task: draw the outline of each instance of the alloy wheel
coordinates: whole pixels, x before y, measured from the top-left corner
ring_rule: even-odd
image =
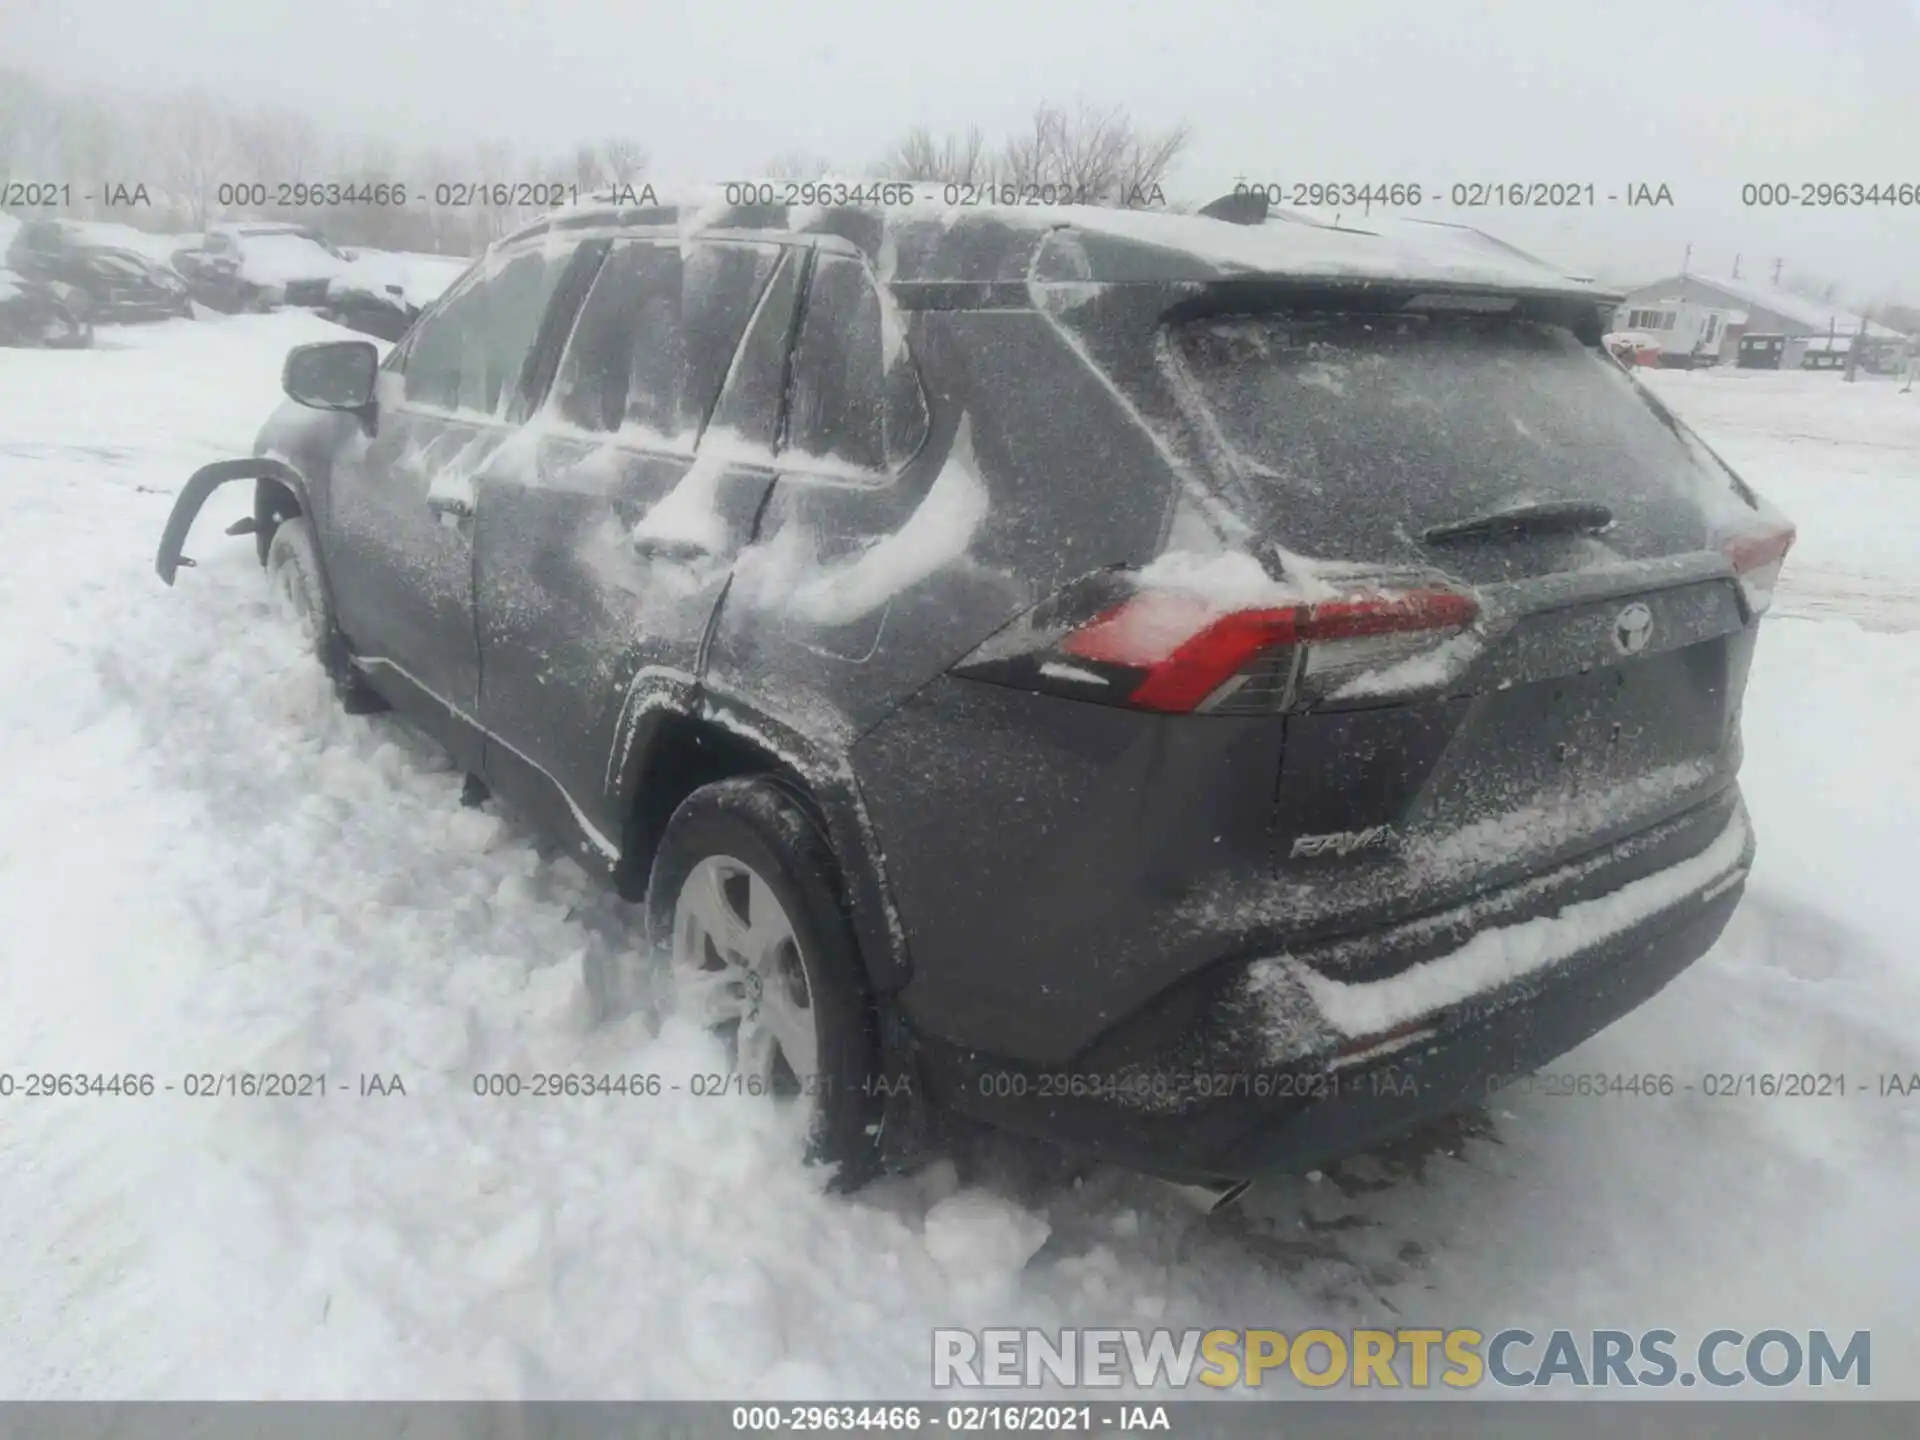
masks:
[[[675,992],[681,1011],[729,1039],[736,1071],[750,1094],[786,1095],[813,1091],[819,1069],[819,1045],[812,995],[796,927],[769,883],[748,864],[728,855],[711,855],[696,863],[681,886],[675,905],[671,957]]]

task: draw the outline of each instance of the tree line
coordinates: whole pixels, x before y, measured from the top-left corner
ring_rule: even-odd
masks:
[[[56,89],[23,70],[0,68],[0,181],[70,183],[53,214],[125,223],[156,232],[201,231],[213,223],[243,218],[302,221],[340,244],[465,255],[550,208],[555,187],[582,194],[643,185],[651,173],[654,153],[640,138],[618,134],[583,141],[555,154],[495,138],[462,147],[400,145],[387,136],[346,136],[289,107],[235,105],[201,88],[125,96]],[[773,154],[748,179],[860,179],[946,182],[970,186],[1004,185],[1083,197],[1088,203],[1125,204],[1162,187],[1192,138],[1185,124],[1158,131],[1137,126],[1124,107],[1040,104],[1027,123],[993,142],[977,127],[953,134],[911,127],[873,159],[851,165],[799,149]],[[367,186],[406,186],[407,203],[333,203],[305,188],[319,181],[366,194]],[[145,193],[126,204],[135,184]]]

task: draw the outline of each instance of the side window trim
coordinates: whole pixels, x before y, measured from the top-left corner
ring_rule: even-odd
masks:
[[[529,371],[563,289],[580,260],[579,255],[598,246],[604,258],[605,241],[588,241],[578,244],[566,260],[568,268],[548,298],[541,321],[506,400],[505,415],[484,415],[472,410],[442,407],[406,396],[404,386],[392,409],[439,419],[454,419],[493,426],[522,424],[525,417],[515,418]],[[416,342],[431,321],[481,285],[499,277],[512,264],[545,248],[541,237],[498,254],[498,263],[488,275],[487,255],[483,255],[425,310],[379,368],[404,376]],[[539,410],[536,403],[528,413]]]
[[[517,426],[527,423],[544,409],[564,351],[577,323],[586,298],[612,246],[611,239],[595,239],[581,243],[567,261],[567,268],[554,290],[516,382],[514,394],[506,409],[507,423]]]
[[[763,317],[766,305],[776,292],[783,270],[791,263],[805,264],[807,257],[803,251],[799,262],[795,260],[796,246],[782,245],[771,270],[767,273],[746,322],[737,338],[723,378],[701,417],[694,439],[693,452],[697,454],[715,418],[736,382],[747,350]],[[772,451],[776,455],[783,438],[787,407],[787,388],[794,337],[797,333],[797,315],[803,304],[807,274],[803,269],[801,299],[790,316],[783,352],[783,364]]]
[[[785,267],[801,263],[811,248],[777,236],[701,236],[699,244],[748,250],[772,248],[777,252],[729,355],[723,376],[685,447],[671,445],[621,429],[601,430],[581,427],[563,419],[556,408],[554,389],[601,271],[625,244],[684,251],[683,242],[675,236],[642,233],[612,235],[586,243],[598,249],[598,261],[578,277],[578,297],[571,300],[563,327],[556,325],[553,335],[542,332],[541,340],[550,340],[552,347],[520,424],[545,416],[556,435],[595,441],[632,454],[684,461],[692,461],[731,391],[749,345]],[[789,367],[796,322],[791,314],[783,344],[783,367]],[[776,429],[784,421],[786,373],[783,369]],[[740,461],[750,468],[771,469],[771,457],[765,462]]]
[[[795,384],[795,364],[800,334],[812,300],[813,282],[820,254],[827,253],[858,263],[863,279],[884,305],[887,300],[879,281],[864,256],[809,245],[799,301],[795,306],[788,336],[783,376],[781,409],[774,452],[782,476],[850,489],[879,490],[889,488],[920,457],[931,435],[924,435],[913,452],[883,465],[871,467],[798,453],[787,459]],[[918,367],[909,349],[905,363],[923,409],[931,409]]]
[[[398,374],[404,374],[405,366],[421,331],[443,309],[477,284],[486,259],[484,252],[453,283],[426,307],[399,343],[395,345],[380,368]]]

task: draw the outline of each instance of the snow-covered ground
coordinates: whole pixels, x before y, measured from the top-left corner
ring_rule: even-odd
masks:
[[[329,1072],[326,1099],[0,1098],[0,1395],[20,1397],[913,1395],[928,1388],[931,1327],[947,1324],[1570,1327],[1873,1330],[1875,1394],[1920,1397],[1914,1198],[1920,1186],[1920,1099],[1501,1098],[1447,1134],[1257,1190],[1240,1209],[1204,1220],[1146,1181],[993,1138],[848,1199],[824,1194],[789,1127],[746,1101],[713,1099],[478,1099],[473,1073],[577,1068],[685,1077],[718,1062],[711,1041],[689,1030],[587,1032],[581,956],[628,940],[630,916],[513,819],[458,806],[459,778],[391,718],[349,719],[267,609],[250,544],[218,535],[246,501],[233,486],[204,515],[188,550],[202,562],[168,592],[151,573],[154,545],[174,492],[197,464],[248,451],[289,345],[340,333],[307,314],[285,313],[105,330],[94,352],[0,351],[0,992],[0,1072]],[[1718,948],[1658,998],[1554,1068],[1669,1073],[1920,1070],[1920,745],[1920,395],[1824,375],[1659,375],[1652,381],[1801,526],[1751,683],[1745,777],[1761,850],[1747,899]],[[402,1077],[405,1097],[352,1094],[359,1074]]]

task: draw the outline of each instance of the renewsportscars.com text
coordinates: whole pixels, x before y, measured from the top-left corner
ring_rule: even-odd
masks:
[[[1871,1385],[1871,1332],[1715,1329],[1688,1343],[1671,1330],[1556,1330],[1540,1333],[1514,1327],[1489,1333],[1469,1328],[1247,1330],[993,1329],[933,1331],[932,1382],[936,1389],[1086,1387],[1255,1389],[1270,1386],[1474,1389],[1489,1384],[1512,1388],[1766,1387],[1843,1385],[1864,1389]]]

